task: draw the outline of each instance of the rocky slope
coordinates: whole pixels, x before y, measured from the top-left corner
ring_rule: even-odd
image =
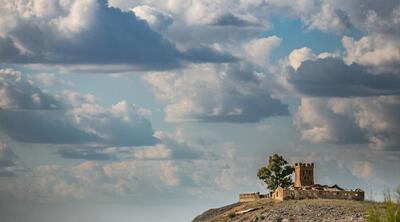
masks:
[[[238,203],[215,209],[211,209],[196,217],[192,222],[284,222],[299,221],[303,222],[332,221],[346,222],[351,221],[366,221],[367,217],[367,212],[370,207],[379,205],[375,203],[343,200],[295,200],[280,202],[276,202],[269,200],[263,200],[259,201],[246,203]]]

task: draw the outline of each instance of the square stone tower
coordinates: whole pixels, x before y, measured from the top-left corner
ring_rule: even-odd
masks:
[[[304,186],[310,186],[314,184],[314,173],[313,175],[314,169],[314,163],[295,163],[295,180],[294,187],[298,187],[297,188]]]

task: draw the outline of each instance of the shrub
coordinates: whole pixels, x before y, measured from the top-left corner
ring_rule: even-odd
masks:
[[[396,190],[397,196],[397,200],[393,200],[390,194],[390,192],[385,193],[385,205],[384,210],[380,210],[376,207],[369,209],[368,214],[368,222],[400,222],[400,187]]]
[[[230,212],[228,215],[228,218],[233,218],[237,215],[233,212]]]

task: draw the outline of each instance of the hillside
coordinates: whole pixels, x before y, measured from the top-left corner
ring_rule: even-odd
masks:
[[[271,200],[262,200],[254,202],[244,203],[237,203],[216,209],[211,209],[196,217],[192,222],[270,222],[309,221],[338,221],[342,222],[353,221],[366,221],[368,209],[373,206],[379,206],[379,204],[368,202],[341,200],[292,200],[281,202],[275,202]]]

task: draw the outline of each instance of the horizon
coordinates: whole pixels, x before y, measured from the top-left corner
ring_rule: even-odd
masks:
[[[0,211],[3,222],[53,222],[160,221],[187,222],[206,210],[237,202],[241,192],[268,192],[265,184],[257,178],[257,170],[266,164],[270,155],[278,153],[290,162],[314,162],[314,181],[320,184],[336,185],[348,189],[362,188],[366,199],[381,201],[388,190],[395,190],[400,184],[400,63],[400,4],[397,0],[372,1],[316,0],[293,1],[287,0],[222,0],[218,1],[144,0],[26,0],[16,1],[0,0]]]

